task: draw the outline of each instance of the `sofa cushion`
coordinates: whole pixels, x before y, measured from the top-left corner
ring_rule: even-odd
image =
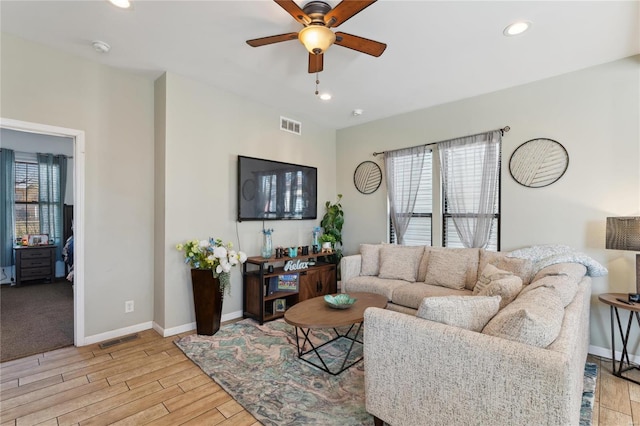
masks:
[[[379,257],[381,245],[379,244],[360,244],[361,264],[361,268],[360,275],[365,276],[377,276],[379,273]]]
[[[475,287],[474,285],[473,294],[476,295],[493,281],[499,280],[503,278],[511,277],[515,275],[511,272],[500,269],[491,264],[487,264],[479,275]]]
[[[379,278],[390,279],[398,279],[410,282],[415,282],[416,280],[419,264],[424,251],[424,246],[405,246],[383,245],[380,250],[380,265]]]
[[[512,302],[517,297],[521,291],[523,286],[521,278],[515,275],[510,275],[503,278],[494,280],[493,280],[486,286],[476,294],[479,296],[501,296],[500,309],[502,309]]]
[[[562,302],[563,307],[566,307],[574,298],[578,289],[578,285],[572,276],[565,275],[550,275],[534,281],[522,290],[522,295],[539,287],[545,287],[554,290]]]
[[[419,264],[418,273],[416,279],[417,282],[424,282],[425,280],[428,266],[428,262],[430,250],[430,246],[425,246],[425,247],[421,260]]]
[[[583,264],[575,263],[559,263],[545,267],[538,271],[532,281],[534,282],[547,276],[565,275],[572,278],[575,282],[577,284],[587,272],[587,268]]]
[[[455,289],[465,289],[472,290],[476,283],[479,259],[479,249],[437,248],[428,248],[429,252],[427,271],[425,279],[425,284],[437,285]]]
[[[486,323],[498,312],[500,300],[499,296],[488,297],[474,296],[445,296],[443,297],[427,297],[422,300],[416,316],[425,319],[478,332],[482,330]]]
[[[357,292],[365,292],[379,294],[387,297],[388,300],[391,301],[394,290],[399,287],[409,285],[406,281],[398,280],[382,279],[378,277],[366,276],[356,276],[341,284],[344,288],[344,292],[348,293]]]
[[[393,292],[391,301],[395,304],[417,309],[422,301],[425,297],[452,296],[470,296],[472,291],[465,289],[459,290],[417,282],[413,284],[407,284],[403,286],[396,287]]]
[[[481,249],[480,251],[479,272],[483,271],[487,264],[491,264],[502,270],[508,271],[518,276],[522,279],[524,285],[528,285],[531,280],[533,268],[533,262],[527,259],[507,257],[507,253],[501,252],[497,252]]]
[[[556,338],[560,332],[564,314],[564,308],[558,296],[553,289],[540,287],[521,295],[494,316],[483,329],[482,333],[543,348],[549,346]]]

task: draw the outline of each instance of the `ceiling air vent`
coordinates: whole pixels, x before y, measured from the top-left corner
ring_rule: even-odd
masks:
[[[301,135],[301,123],[297,121],[281,116],[280,119],[280,129],[284,131],[285,131],[299,135]]]

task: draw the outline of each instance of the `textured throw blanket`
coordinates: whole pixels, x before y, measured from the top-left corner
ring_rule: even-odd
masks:
[[[534,274],[545,267],[551,265],[561,263],[579,263],[583,265],[587,268],[587,275],[594,277],[604,276],[608,274],[608,270],[597,261],[583,253],[575,251],[570,247],[562,245],[538,245],[516,250],[509,253],[508,257],[513,257],[531,260],[533,264]]]

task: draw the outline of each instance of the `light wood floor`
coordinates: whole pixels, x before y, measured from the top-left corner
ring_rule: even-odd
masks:
[[[97,344],[79,348],[71,347],[0,364],[0,426],[15,425],[139,425],[143,424],[164,425],[189,425],[256,426],[261,424],[186,357],[172,342],[179,336],[163,338],[151,329],[140,333],[138,339],[102,350]],[[593,420],[593,426],[618,426],[640,424],[640,386],[611,375],[611,360],[592,356],[587,359],[599,365]]]
[[[186,357],[172,342],[179,336],[163,338],[152,329],[139,333],[140,338],[103,350],[96,344],[79,348],[69,347],[0,364],[0,426],[13,425],[105,425],[109,424],[128,425],[217,425],[228,426],[261,425],[258,421],[238,404],[219,386]]]

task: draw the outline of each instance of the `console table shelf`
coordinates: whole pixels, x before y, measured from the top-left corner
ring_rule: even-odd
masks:
[[[276,300],[285,299],[285,307],[288,308],[300,302],[315,297],[335,293],[337,289],[337,269],[335,264],[318,261],[325,258],[325,254],[310,254],[305,256],[274,258],[264,258],[259,256],[249,257],[243,265],[243,317],[256,319],[261,324],[284,316],[284,311],[275,311]],[[298,291],[275,291],[269,295],[269,285],[272,278],[294,274],[298,274]],[[294,270],[285,270],[285,264],[290,261],[296,264],[300,262],[314,262],[313,265]],[[269,265],[273,267],[272,271],[268,271]]]

